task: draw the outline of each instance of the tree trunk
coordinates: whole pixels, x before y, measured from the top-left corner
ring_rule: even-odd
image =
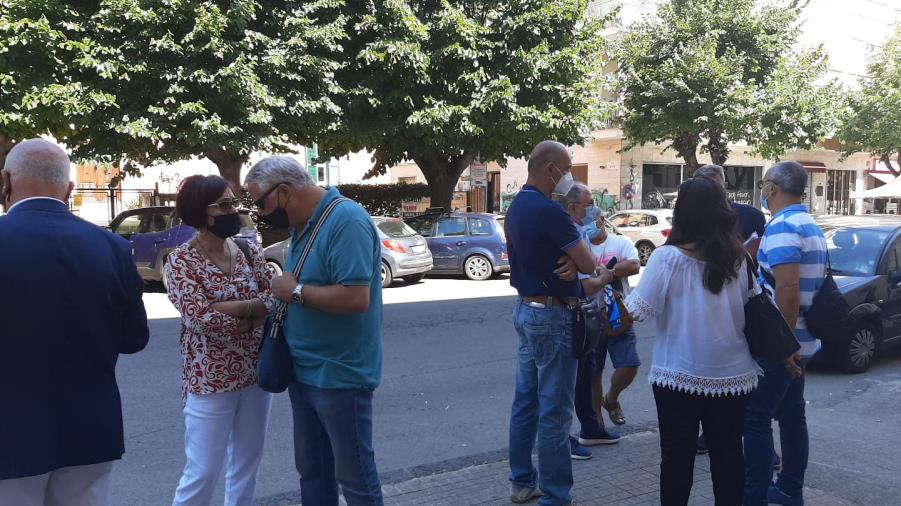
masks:
[[[722,141],[722,133],[717,130],[711,130],[707,146],[713,164],[723,166],[728,158],[729,152],[726,143]]]
[[[892,164],[889,154],[883,154],[880,159],[892,173],[896,177],[901,176],[901,171],[895,169]],[[901,150],[899,150],[898,159],[899,166],[901,166]]]
[[[228,181],[235,195],[239,197],[243,192],[242,185],[240,179],[241,168],[248,159],[248,155],[225,149],[218,147],[212,147],[205,150],[206,157],[216,164],[221,176]]]
[[[14,140],[6,136],[0,135],[0,169],[3,169],[5,165],[5,161],[6,157],[9,152],[16,144]]]
[[[0,135],[0,170],[4,169],[6,156],[15,144],[14,140],[5,136]],[[3,186],[2,178],[0,178],[0,190]]]
[[[449,161],[437,155],[425,157],[414,157],[414,160],[422,171],[427,181],[430,191],[430,207],[440,207],[447,211],[453,211],[451,204],[453,191],[463,171],[469,166],[473,159],[473,154],[463,153]]]
[[[689,170],[692,172],[698,168],[699,164],[697,158],[697,149],[700,139],[698,135],[693,133],[680,133],[673,139],[672,146],[676,151],[678,156],[683,158]]]

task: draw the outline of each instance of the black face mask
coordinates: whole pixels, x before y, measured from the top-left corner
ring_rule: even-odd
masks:
[[[290,227],[289,217],[284,207],[277,207],[273,212],[267,215],[259,215],[259,220],[266,225],[275,229],[286,229]]]
[[[223,239],[236,235],[240,232],[241,226],[240,217],[238,213],[231,213],[229,214],[219,215],[214,217],[214,224],[208,227],[208,230],[215,235]]]

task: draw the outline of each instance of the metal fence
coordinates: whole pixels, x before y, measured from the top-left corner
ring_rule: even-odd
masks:
[[[126,210],[143,207],[148,207],[164,205],[172,205],[168,195],[160,194],[158,189],[78,188],[73,191],[69,201],[69,207],[72,212],[86,220],[105,227],[120,213]]]

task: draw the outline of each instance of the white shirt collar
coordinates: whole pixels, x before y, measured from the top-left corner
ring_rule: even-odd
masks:
[[[6,210],[6,214],[8,214],[16,207],[21,204],[25,202],[42,199],[45,200],[50,200],[58,202],[62,204],[67,205],[65,203],[57,199],[50,197],[39,196],[33,197],[23,199],[17,202],[11,206]]]

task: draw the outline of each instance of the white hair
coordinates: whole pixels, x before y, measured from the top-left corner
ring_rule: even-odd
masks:
[[[70,184],[70,160],[64,151],[57,145],[43,139],[30,139],[17,144],[7,155],[4,168],[11,178],[27,178],[36,179],[61,186]]]
[[[285,183],[296,186],[306,186],[314,184],[309,173],[300,162],[290,156],[276,155],[266,157],[253,165],[245,178],[245,186],[254,183],[265,189],[271,188],[276,185]]]
[[[591,190],[587,185],[577,182],[575,182],[567,194],[558,198],[558,202],[566,209],[568,205],[579,202],[585,194],[591,194]]]

